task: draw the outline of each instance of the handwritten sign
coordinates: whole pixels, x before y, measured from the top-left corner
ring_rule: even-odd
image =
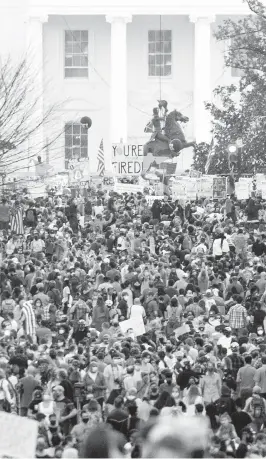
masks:
[[[143,167],[143,145],[135,144],[137,145],[129,144],[112,144],[112,162],[113,170],[114,174],[118,176],[139,175],[142,173]]]
[[[27,419],[27,418],[3,412],[0,412],[0,422],[1,426],[0,433],[0,456],[3,457],[5,456],[13,458],[35,458],[36,443],[38,434],[38,424],[36,421]]]

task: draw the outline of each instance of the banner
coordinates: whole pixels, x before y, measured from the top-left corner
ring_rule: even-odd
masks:
[[[135,194],[139,192],[142,193],[143,193],[143,185],[133,184],[115,183],[114,187],[114,191],[120,194],[126,193],[131,194],[131,193]]]
[[[227,178],[225,177],[213,177],[213,199],[225,199],[227,194]]]
[[[143,145],[123,144],[112,144],[112,163],[114,175],[118,176],[139,175],[142,173],[143,167]]]

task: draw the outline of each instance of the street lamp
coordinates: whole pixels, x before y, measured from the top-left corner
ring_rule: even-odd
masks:
[[[85,116],[81,118],[80,122],[87,130],[90,129],[91,125],[92,127],[92,122],[91,118],[90,118],[86,116]]]
[[[227,148],[228,150],[228,158],[229,168],[231,172],[233,172],[237,164],[237,156],[238,148],[236,144],[229,144]]]

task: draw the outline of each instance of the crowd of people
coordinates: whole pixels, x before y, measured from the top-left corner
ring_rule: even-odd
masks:
[[[0,205],[1,290],[0,319],[0,411],[35,420],[38,424],[38,437],[36,441],[36,458],[158,457],[266,457],[266,218],[264,201],[254,196],[247,202],[238,202],[232,195],[223,200],[201,199],[195,202],[180,203],[166,196],[161,201],[141,193],[119,195],[100,187],[87,189],[85,199],[54,194],[33,200],[25,193],[12,195],[3,199]],[[12,220],[16,212],[23,216],[23,225],[13,225]]]

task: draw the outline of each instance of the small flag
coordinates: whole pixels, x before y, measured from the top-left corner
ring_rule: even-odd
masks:
[[[20,235],[24,234],[23,216],[23,212],[21,207],[15,207],[11,209],[10,221],[11,225],[11,231],[18,235]]]
[[[98,154],[97,156],[98,162],[97,173],[98,171],[99,176],[103,176],[105,171],[104,153],[103,143],[103,139],[102,138],[100,145],[98,149]]]
[[[213,138],[210,145],[209,153],[208,154],[207,161],[205,167],[205,174],[209,174],[208,173],[210,166],[212,157],[215,153],[215,149],[214,140]]]

